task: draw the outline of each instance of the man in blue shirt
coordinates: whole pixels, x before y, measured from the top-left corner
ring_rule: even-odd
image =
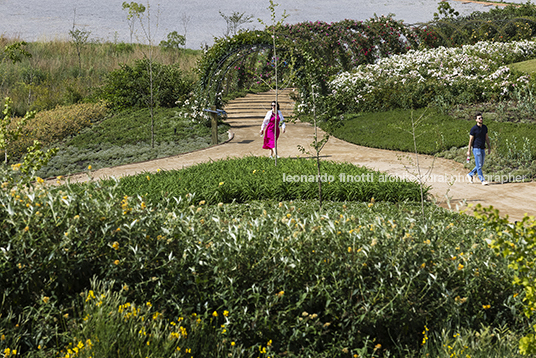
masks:
[[[485,179],[482,170],[484,164],[486,144],[488,149],[488,154],[490,154],[491,149],[487,126],[483,125],[483,120],[482,113],[476,113],[476,125],[473,126],[470,131],[470,136],[467,154],[468,158],[472,149],[475,160],[475,167],[467,176],[470,183],[473,183],[473,177],[477,173],[482,185],[488,185],[488,183]]]

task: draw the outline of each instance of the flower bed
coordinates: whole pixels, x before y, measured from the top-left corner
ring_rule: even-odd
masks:
[[[379,59],[376,64],[362,65],[353,71],[340,74],[330,82],[333,100],[338,107],[345,112],[357,111],[382,110],[397,108],[417,108],[426,106],[435,101],[458,102],[462,103],[504,98],[508,98],[516,87],[528,85],[529,76],[510,71],[506,64],[533,58],[536,52],[536,43],[529,41],[518,42],[502,43],[480,42],[474,45],[467,45],[460,48],[440,48],[417,51],[412,49],[408,53]]]

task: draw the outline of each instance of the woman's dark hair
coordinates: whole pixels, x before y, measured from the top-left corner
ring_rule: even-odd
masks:
[[[280,110],[280,105],[281,104],[277,103],[277,110]],[[276,105],[276,103],[274,102],[272,102],[271,105],[272,106]]]

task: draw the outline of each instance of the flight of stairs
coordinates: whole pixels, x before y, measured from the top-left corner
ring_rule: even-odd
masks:
[[[275,101],[275,90],[271,90],[266,92],[254,94],[249,94],[244,97],[234,99],[227,104],[224,109],[227,113],[227,120],[232,126],[232,123],[241,122],[255,121],[259,123],[259,127],[267,112],[272,109],[270,106],[272,101]],[[294,107],[294,103],[289,96],[293,89],[278,90],[278,102],[283,115],[286,119],[291,117]]]

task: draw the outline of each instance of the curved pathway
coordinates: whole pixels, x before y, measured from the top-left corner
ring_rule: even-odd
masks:
[[[456,209],[457,204],[460,209],[466,204],[481,204],[485,206],[492,206],[500,210],[501,216],[508,214],[511,220],[519,220],[527,213],[532,216],[536,215],[536,182],[524,183],[510,183],[506,184],[492,183],[488,186],[468,183],[465,176],[467,171],[462,164],[449,160],[422,155],[415,158],[415,154],[363,147],[331,137],[321,153],[323,159],[357,164],[395,176],[416,179],[417,168],[415,164],[417,158],[422,174],[426,174],[426,183],[432,186],[431,192],[440,206]],[[275,91],[258,94],[250,94],[243,98],[236,99],[227,105],[225,109],[228,114],[228,122],[231,126],[230,140],[224,144],[193,152],[151,161],[101,169],[92,173],[92,178],[120,177],[145,172],[155,172],[159,169],[166,170],[178,169],[206,161],[251,155],[259,156],[268,155],[269,151],[261,149],[262,139],[259,134],[260,126],[265,114],[269,110],[270,102],[275,99]],[[312,126],[306,123],[288,123],[286,133],[282,134],[278,142],[278,152],[281,157],[295,157],[302,156],[296,147],[299,145],[312,150],[309,146],[313,140],[314,131]],[[279,91],[278,97],[284,117],[292,112],[293,104],[289,97],[290,90]],[[83,181],[88,180],[87,174],[70,177],[70,181]],[[323,132],[319,130],[319,137],[323,137]]]

